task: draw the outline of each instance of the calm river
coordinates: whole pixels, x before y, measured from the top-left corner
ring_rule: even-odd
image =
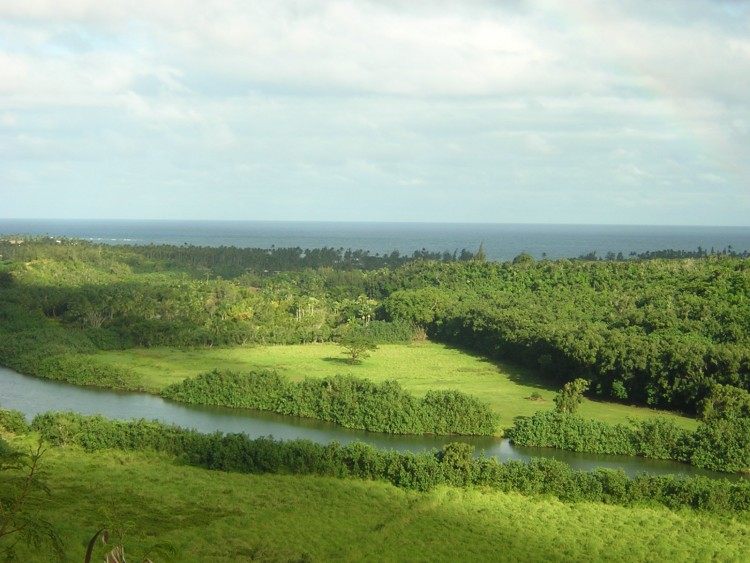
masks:
[[[285,440],[301,438],[325,444],[335,440],[345,444],[358,440],[380,448],[417,452],[441,447],[452,440],[473,444],[476,449],[501,460],[517,459],[525,461],[533,457],[550,457],[566,462],[576,469],[589,470],[599,467],[620,468],[632,475],[638,472],[728,477],[726,475],[698,469],[685,464],[631,457],[576,453],[553,449],[518,447],[511,445],[508,440],[489,437],[438,436],[428,435],[413,436],[391,435],[343,428],[331,423],[243,409],[189,405],[165,400],[160,397],[143,393],[119,392],[80,386],[28,376],[0,367],[0,407],[22,411],[29,421],[37,414],[49,411],[72,411],[88,415],[99,414],[115,419],[140,419],[155,420],[205,432],[244,433],[253,438],[268,436]]]

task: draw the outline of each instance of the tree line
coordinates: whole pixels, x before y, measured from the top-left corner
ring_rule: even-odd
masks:
[[[695,413],[715,383],[750,390],[750,261],[733,251],[694,258],[607,260],[535,260],[527,254],[507,262],[489,262],[465,255],[466,260],[411,259],[395,267],[362,269],[341,265],[307,268],[298,260],[294,268],[267,275],[256,273],[267,264],[249,248],[240,275],[224,279],[206,271],[202,256],[235,257],[240,249],[163,247],[121,247],[71,241],[56,242],[43,239],[14,244],[0,243],[3,255],[0,272],[0,363],[27,373],[47,373],[80,361],[65,357],[103,349],[158,346],[189,347],[303,343],[337,340],[350,326],[366,327],[378,342],[404,342],[425,331],[430,338],[524,365],[559,385],[581,376],[592,384],[590,393],[605,399]],[[282,249],[273,249],[270,256],[288,256]]]
[[[413,263],[393,272],[388,282],[388,289],[378,294],[386,317],[424,326],[431,338],[482,352],[490,357],[518,362],[561,384],[580,376],[591,382],[593,393],[607,399],[695,413],[715,383],[750,390],[750,262],[743,258],[709,257],[704,259],[595,262],[567,260],[513,263],[477,263],[461,264]]]

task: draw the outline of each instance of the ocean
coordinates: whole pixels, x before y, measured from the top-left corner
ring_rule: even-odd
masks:
[[[694,251],[699,248],[720,251],[730,246],[736,252],[750,251],[750,227],[569,225],[423,223],[294,222],[274,221],[196,221],[0,219],[0,234],[78,238],[100,243],[141,245],[158,244],[205,246],[230,246],[250,248],[272,248],[297,247],[308,249],[324,247],[367,250],[372,254],[389,254],[395,250],[407,255],[423,249],[434,252],[477,251],[481,245],[489,260],[506,261],[525,251],[536,258],[573,258],[594,252],[602,258],[609,252],[628,254],[671,249],[675,250]]]

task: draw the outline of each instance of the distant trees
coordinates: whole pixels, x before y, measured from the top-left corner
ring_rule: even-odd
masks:
[[[525,365],[562,384],[578,376],[591,382],[591,392],[603,397],[697,413],[715,384],[750,391],[750,261],[732,251],[718,254],[701,251],[684,259],[657,259],[658,251],[642,259],[536,261],[525,252],[505,263],[473,260],[474,254],[434,255],[425,250],[410,258],[396,253],[381,257],[344,249],[253,249],[152,246],[146,247],[113,247],[78,241],[39,239],[16,244],[0,240],[3,278],[0,282],[0,363],[26,373],[39,373],[73,362],[57,356],[136,346],[216,346],[305,343],[335,340],[348,324],[367,325],[373,342],[400,341],[417,330],[433,339]]]

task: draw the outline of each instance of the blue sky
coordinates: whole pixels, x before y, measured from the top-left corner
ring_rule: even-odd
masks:
[[[105,2],[98,0],[4,0],[0,4],[0,217],[397,221],[537,223],[750,225],[750,2],[742,0],[478,0],[472,1],[140,0]]]

